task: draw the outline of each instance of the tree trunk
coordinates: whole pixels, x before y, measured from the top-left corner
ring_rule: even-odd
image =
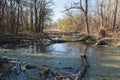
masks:
[[[11,7],[10,16],[10,28],[9,32],[11,33],[15,33],[15,24],[16,26],[15,21],[15,10],[13,6],[13,4],[14,4],[12,0],[10,2],[10,9]]]
[[[86,5],[85,9],[86,7],[85,14],[85,23],[86,31],[89,35],[90,32],[89,29],[88,16],[88,0],[85,0],[85,5]]]
[[[20,10],[18,9],[20,9],[20,5],[18,1],[18,8],[17,12],[18,12],[17,18],[17,22],[16,31],[15,33],[18,33],[19,25],[19,14]]]
[[[35,5],[34,9],[35,15],[35,22],[36,32],[38,32],[38,25],[36,24],[38,24],[37,11],[37,4],[36,6],[37,0],[34,1],[34,7]]]
[[[89,26],[88,19],[88,0],[85,0],[85,10],[82,5],[82,0],[80,0],[80,7],[83,13],[84,13],[85,19],[85,29],[87,34],[90,34]]]
[[[31,21],[31,32],[33,32],[33,14],[32,3],[30,6],[31,11],[30,15]]]
[[[5,0],[4,4],[3,1],[0,1],[0,5],[2,5],[0,13],[0,33],[3,33],[4,32],[2,27],[3,25],[4,17],[4,13],[6,2],[6,0]]]
[[[88,17],[86,13],[85,15],[85,25],[87,34],[89,34],[90,33],[89,28]]]
[[[117,11],[118,5],[118,0],[116,0],[116,2],[114,14],[114,18],[113,22],[112,31],[114,32],[116,24]]]
[[[43,5],[42,10],[43,8],[42,12],[42,16],[43,14],[42,19],[42,23],[41,28],[41,32],[43,32],[45,21],[45,8],[46,4],[45,6],[45,1],[43,1]]]
[[[103,13],[103,0],[102,1],[100,10],[101,12],[100,11],[101,15],[101,27],[105,26],[103,25],[104,23],[103,24],[104,19],[103,16],[104,18]]]

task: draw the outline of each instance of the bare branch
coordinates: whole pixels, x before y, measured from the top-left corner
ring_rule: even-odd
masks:
[[[73,6],[75,7],[65,8],[67,9],[62,12],[64,12],[68,11],[72,9],[80,9],[80,7],[78,6]]]

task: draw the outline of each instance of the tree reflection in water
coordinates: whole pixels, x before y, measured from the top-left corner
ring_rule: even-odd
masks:
[[[27,53],[34,54],[41,53],[45,53],[46,51],[46,50],[45,46],[43,42],[38,42],[40,43],[31,43],[29,46],[29,51],[28,49],[29,52]]]

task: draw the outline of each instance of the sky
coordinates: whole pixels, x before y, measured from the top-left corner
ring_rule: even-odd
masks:
[[[62,12],[64,9],[65,4],[67,4],[68,0],[53,0],[55,5],[54,8],[54,13],[53,20],[55,21],[59,19],[60,18],[62,18],[63,13]]]
[[[62,19],[64,17],[65,13],[63,11],[65,10],[65,6],[69,6],[71,3],[72,2],[78,2],[80,0],[53,0],[54,2],[54,12],[53,21],[57,22],[57,20]],[[92,1],[91,4],[94,4],[95,2],[95,0],[90,0]]]
[[[71,3],[71,1],[75,1],[75,0],[53,0],[55,5],[54,7],[54,16],[53,16],[53,20],[56,21],[60,18],[60,19],[64,17],[64,13],[63,12],[65,9],[64,7],[67,6],[69,3]],[[77,0],[76,1],[77,1]]]

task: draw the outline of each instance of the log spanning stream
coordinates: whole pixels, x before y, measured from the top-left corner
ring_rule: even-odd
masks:
[[[22,47],[14,48],[11,47],[10,49],[0,48],[0,57],[6,59],[10,59],[10,64],[8,65],[13,67],[10,72],[11,73],[6,72],[8,73],[1,72],[5,70],[1,70],[3,66],[7,65],[8,61],[7,64],[4,60],[0,59],[0,79],[7,80],[83,80],[81,79],[90,80],[119,80],[120,78],[120,50],[119,48],[107,47],[102,47],[92,46],[84,44],[82,44],[78,42],[69,42],[65,43],[57,43],[50,45],[46,47],[42,44],[43,45],[36,43],[30,44],[26,46]],[[18,66],[17,71],[15,71],[17,64]],[[4,65],[1,64],[5,62],[5,64]],[[17,63],[14,62],[18,61],[17,62]],[[20,66],[21,68],[18,67]],[[15,75],[14,72],[16,73]]]

